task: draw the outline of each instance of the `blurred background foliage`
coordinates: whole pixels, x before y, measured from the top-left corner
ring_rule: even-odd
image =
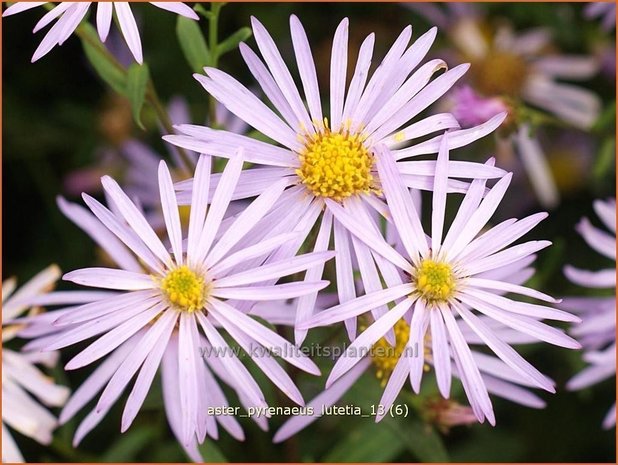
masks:
[[[153,113],[147,107],[143,115],[144,131],[133,122],[129,102],[112,91],[94,73],[76,36],[33,65],[29,59],[42,35],[32,36],[32,26],[43,13],[37,9],[3,20],[3,278],[15,275],[23,282],[52,262],[66,271],[91,264],[97,257],[93,243],[59,212],[54,199],[60,194],[79,202],[78,196],[67,187],[67,177],[75,171],[98,163],[100,174],[120,175],[117,166],[107,166],[101,153],[118,147],[131,136],[146,142],[158,153],[166,154]],[[610,381],[576,393],[565,392],[565,382],[584,366],[579,353],[541,344],[520,348],[520,352],[557,382],[557,395],[539,394],[549,403],[544,410],[529,409],[493,397],[498,426],[480,425],[453,428],[445,435],[422,423],[413,413],[408,419],[388,419],[376,426],[371,418],[325,417],[283,444],[272,445],[270,433],[263,433],[251,421],[241,420],[248,439],[241,445],[224,433],[218,442],[209,441],[201,448],[207,461],[511,461],[614,462],[615,430],[603,431],[600,424],[615,395],[615,383]],[[554,246],[539,255],[534,285],[558,296],[586,294],[563,278],[561,269],[565,262],[591,269],[614,266],[589,249],[573,228],[582,215],[593,218],[592,200],[615,196],[615,74],[608,73],[582,84],[600,94],[605,108],[599,123],[589,132],[553,128],[543,131],[541,136],[561,191],[562,201],[545,222],[528,236],[553,240]],[[296,13],[308,31],[321,82],[327,82],[332,34],[342,17],[350,17],[350,47],[352,64],[361,41],[369,32],[377,32],[375,56],[381,58],[403,27],[412,23],[415,38],[432,26],[426,19],[396,3],[233,3],[222,10],[219,27],[222,38],[249,24],[251,14],[259,18],[274,37],[288,64],[293,57],[287,17]],[[183,461],[187,459],[168,429],[156,381],[143,410],[125,435],[119,433],[121,401],[76,450],[71,445],[76,419],[59,429],[50,449],[16,435],[24,455],[33,461]],[[194,78],[176,37],[176,16],[145,5],[133,6],[139,21],[146,62],[163,102],[180,95],[189,103],[193,123],[202,124],[208,116],[208,96]],[[517,29],[540,26],[551,28],[557,46],[565,53],[591,54],[607,43],[615,45],[614,33],[604,33],[597,22],[582,17],[583,3],[487,3],[479,5],[492,21],[511,21]],[[539,210],[524,180],[517,184],[501,207],[500,217],[522,216]],[[370,404],[379,402],[381,389],[369,371],[342,400],[368,411]],[[249,87],[254,85],[236,49],[221,59],[219,66]],[[452,154],[452,158],[484,160],[495,152],[494,139],[490,137]],[[306,401],[321,391],[325,379],[297,375]],[[59,367],[52,375],[75,389],[89,370],[65,375]],[[273,406],[285,401],[264,382],[261,382]],[[449,46],[446,36],[440,31],[432,55]],[[331,328],[310,332],[312,342],[330,337]],[[270,423],[274,432],[285,419],[277,416]],[[425,390],[432,390],[436,383],[427,376]],[[66,362],[80,347],[64,352]],[[321,360],[325,374],[332,362]],[[207,37],[207,20],[199,23]]]

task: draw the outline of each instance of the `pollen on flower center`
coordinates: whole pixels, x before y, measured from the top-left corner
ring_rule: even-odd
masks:
[[[384,387],[388,380],[398,361],[405,349],[409,338],[410,326],[401,318],[393,327],[395,335],[395,346],[392,346],[384,337],[377,341],[372,348],[371,353],[372,361],[376,369],[376,376]]]
[[[428,259],[426,259],[421,262],[413,279],[413,283],[416,287],[418,294],[428,302],[433,303],[446,301],[454,294],[456,283],[454,274],[450,265],[445,263],[438,262]]]
[[[192,312],[202,309],[206,298],[206,285],[204,279],[185,265],[183,265],[168,272],[161,282],[161,288],[171,305],[183,311]]]
[[[374,179],[371,172],[374,161],[373,156],[365,146],[361,134],[351,133],[346,129],[336,132],[332,132],[326,127],[314,135],[306,137],[304,148],[299,156],[301,167],[295,171],[303,183],[315,196],[330,198],[339,201],[356,194],[371,192]]]
[[[523,86],[528,72],[528,67],[524,60],[520,57],[514,54],[506,52],[491,52],[481,60],[473,64],[471,68],[472,75],[478,90],[486,96],[502,96],[517,97]]]

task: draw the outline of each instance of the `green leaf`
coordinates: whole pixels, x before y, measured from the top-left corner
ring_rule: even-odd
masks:
[[[149,79],[149,72],[148,67],[145,63],[142,65],[135,63],[129,66],[127,82],[127,96],[131,104],[133,117],[136,123],[141,129],[145,129],[145,128],[141,121],[141,114],[145,99],[146,92]]]
[[[198,22],[178,15],[176,27],[176,31],[179,42],[184,55],[192,70],[199,73],[203,72],[203,68],[209,64],[210,60],[210,54],[205,39],[199,26]]]
[[[121,436],[107,451],[104,455],[100,457],[100,461],[105,462],[117,462],[134,461],[138,453],[149,447],[156,434],[156,429],[153,427],[141,426],[143,427],[133,429]]]
[[[421,462],[448,462],[449,458],[441,437],[433,428],[416,419],[411,420],[406,418],[400,418],[393,420],[386,418],[381,423],[396,435],[401,443]]]
[[[615,150],[616,142],[615,138],[612,137],[605,139],[598,153],[593,166],[593,177],[597,182],[601,182],[606,176],[613,176],[616,157],[616,152]]]
[[[127,79],[127,75],[126,70],[119,66],[110,59],[111,55],[107,52],[102,44],[94,27],[87,23],[83,23],[80,27],[83,28],[84,35],[81,39],[85,54],[87,58],[101,79],[110,86],[113,90],[122,95],[126,95]]]
[[[203,457],[205,462],[218,463],[224,463],[228,462],[228,461],[216,444],[211,439],[207,439],[204,443],[198,446],[199,450]]]
[[[404,444],[390,428],[386,428],[383,424],[376,424],[372,418],[367,418],[360,421],[357,428],[353,430],[332,449],[327,455],[320,460],[323,462],[387,462],[391,461],[399,455],[405,448]]]
[[[217,50],[219,57],[237,48],[240,43],[245,41],[252,36],[252,30],[247,27],[243,27],[231,35],[226,39],[218,45]]]
[[[616,101],[612,100],[605,108],[599,116],[596,121],[591,130],[596,132],[607,131],[611,131],[615,127],[616,113]]]

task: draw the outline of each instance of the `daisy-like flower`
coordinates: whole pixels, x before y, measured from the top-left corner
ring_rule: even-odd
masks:
[[[323,409],[331,406],[338,402],[360,377],[369,372],[378,379],[382,387],[386,386],[399,362],[403,358],[409,338],[410,327],[407,321],[402,318],[394,325],[395,345],[391,345],[384,337],[378,340],[356,365],[307,404],[308,407],[313,407],[315,414],[298,416],[288,419],[275,435],[274,442],[280,442],[286,440],[318,419]],[[471,352],[482,378],[489,393],[527,407],[536,408],[545,408],[545,402],[527,388],[536,387],[499,359],[473,347],[484,345],[484,341],[460,318],[457,323],[465,340],[471,347]],[[420,410],[425,420],[440,428],[445,429],[460,424],[467,424],[478,421],[471,408],[459,405],[456,401],[449,399],[428,399],[428,403]],[[502,280],[513,285],[522,285],[535,271],[530,266],[533,256],[526,260],[522,260],[499,271]],[[535,342],[534,338],[522,334],[487,317],[479,316],[481,320],[490,327],[498,337],[508,344],[524,344]],[[396,399],[398,392],[393,392],[387,397],[385,392],[377,407],[376,421],[381,421],[391,404]],[[427,369],[434,365],[430,336],[424,340],[425,364]],[[269,314],[263,310],[265,316],[290,314],[292,309],[288,303],[288,310],[277,310],[271,306]],[[461,379],[455,360],[451,360],[453,375]],[[489,290],[498,295],[506,293],[498,290]],[[278,324],[291,324],[284,320],[278,320]],[[327,308],[325,300],[319,309]]]
[[[101,224],[96,224],[81,217],[81,225],[89,229],[97,240],[112,237],[114,259],[124,269],[90,268],[73,271],[65,275],[64,279],[83,285],[119,291],[116,295],[90,304],[65,310],[53,324],[61,331],[34,342],[51,351],[99,336],[94,342],[67,363],[66,370],[82,368],[104,357],[109,356],[76,392],[60,415],[65,422],[103,389],[96,407],[78,427],[74,443],[78,442],[101,421],[135,375],[138,375],[124,409],[121,430],[126,431],[138,413],[158,369],[161,364],[165,408],[172,429],[193,460],[201,460],[197,447],[207,436],[218,437],[217,421],[239,440],[245,437],[234,417],[207,415],[208,407],[227,405],[224,394],[215,380],[213,373],[235,389],[244,405],[266,407],[264,397],[258,385],[220,333],[223,328],[276,385],[295,402],[303,404],[302,396],[289,377],[273,357],[273,352],[296,367],[313,374],[319,374],[317,366],[277,334],[235,308],[235,302],[295,298],[325,287],[325,281],[262,285],[266,281],[302,271],[332,257],[332,252],[308,254],[258,267],[246,267],[247,260],[267,255],[295,235],[272,235],[266,240],[241,248],[238,244],[284,191],[284,182],[275,183],[233,220],[222,234],[218,232],[244,161],[240,154],[229,160],[207,211],[210,174],[210,157],[201,156],[195,174],[199,187],[193,192],[186,248],[183,243],[177,202],[168,168],[162,161],[159,168],[160,195],[172,254],[159,239],[140,211],[110,177],[102,178],[105,191],[117,214],[85,194],[83,199]],[[78,214],[65,205],[75,218]]]
[[[600,18],[602,27],[607,31],[610,31],[616,27],[616,3],[612,1],[608,1],[606,2],[593,2],[588,4],[584,9],[584,15],[588,18]]]
[[[471,62],[471,71],[467,77],[472,89],[466,90],[456,89],[450,98],[451,109],[463,126],[474,123],[488,114],[501,112],[505,107],[510,108],[510,141],[515,151],[519,153],[533,188],[542,204],[548,207],[556,206],[559,199],[557,188],[539,142],[532,133],[532,127],[521,117],[523,105],[527,104],[545,111],[557,118],[580,129],[589,129],[599,116],[601,105],[599,97],[591,91],[562,81],[578,81],[590,79],[599,71],[599,59],[589,56],[561,55],[551,51],[551,34],[546,29],[534,29],[517,34],[506,25],[499,28],[492,34],[487,34],[483,22],[476,16],[461,16],[448,29],[451,41],[459,53],[459,58]]]
[[[272,110],[234,78],[217,69],[205,68],[206,76],[194,75],[204,88],[234,114],[271,139],[274,143],[261,142],[248,137],[198,126],[182,125],[176,129],[185,135],[170,135],[164,139],[187,149],[223,157],[231,156],[239,145],[245,148],[247,160],[262,167],[245,170],[233,198],[242,198],[258,194],[274,182],[284,181],[289,187],[255,234],[295,230],[300,233],[297,240],[276,252],[275,259],[293,255],[301,246],[320,217],[321,221],[313,247],[315,251],[328,250],[332,235],[337,252],[336,265],[339,300],[344,302],[355,297],[351,264],[355,255],[371,256],[369,249],[361,243],[353,249],[349,231],[331,211],[331,204],[344,205],[357,210],[359,219],[368,216],[371,209],[386,215],[386,207],[381,198],[381,181],[375,168],[377,144],[402,147],[393,151],[398,161],[397,168],[410,188],[431,189],[435,160],[403,161],[409,157],[437,153],[439,137],[418,141],[447,128],[457,128],[458,124],[451,114],[437,114],[414,122],[410,122],[446,92],[468,69],[467,65],[458,66],[433,79],[434,74],[447,67],[441,59],[420,64],[436,37],[436,29],[431,29],[410,45],[411,27],[404,29],[374,73],[369,76],[375,35],[369,35],[361,45],[355,70],[346,91],[346,72],[348,68],[348,19],[339,24],[333,39],[330,80],[330,118],[326,118],[309,41],[298,18],[291,15],[290,22],[292,41],[306,104],[272,38],[258,19],[252,18],[253,34],[264,61],[245,44],[240,44],[240,51],[251,72],[272,104]],[[506,115],[498,115],[478,127],[454,131],[449,143],[452,148],[466,145],[493,131],[503,120]],[[449,174],[454,178],[496,178],[505,174],[501,169],[470,162],[453,162]],[[313,313],[316,294],[300,299],[296,313],[298,322],[303,321]],[[182,201],[187,202],[196,182],[178,184]],[[446,187],[451,191],[465,191],[467,183],[449,178]],[[318,279],[323,273],[319,265],[306,274],[308,280]],[[356,335],[356,320],[351,318],[346,324],[350,339]],[[298,344],[304,339],[307,331],[298,329],[294,333]],[[389,276],[394,269],[384,260],[377,266],[389,268],[383,272]]]
[[[456,216],[446,234],[444,225],[447,191],[445,187],[449,171],[447,135],[442,140],[437,162],[432,205],[431,238],[426,237],[409,193],[397,171],[393,157],[385,147],[380,147],[381,155],[377,157],[378,169],[393,220],[405,249],[405,257],[387,244],[375,231],[361,226],[357,218],[347,209],[338,205],[332,206],[338,217],[354,234],[384,258],[400,269],[397,283],[327,310],[310,318],[301,328],[308,328],[332,324],[392,302],[397,304],[361,333],[335,365],[327,381],[327,388],[360,361],[359,354],[382,338],[404,317],[410,328],[404,357],[400,357],[387,383],[381,403],[389,407],[409,375],[414,392],[419,392],[426,357],[424,351],[414,349],[423,346],[427,336],[431,337],[431,355],[440,392],[445,398],[449,397],[452,371],[451,355],[467,396],[478,420],[496,423],[486,384],[481,377],[479,367],[459,326],[458,320],[462,321],[508,366],[530,385],[554,392],[554,383],[521,357],[477,312],[525,335],[562,347],[579,348],[580,344],[559,330],[538,320],[580,321],[577,317],[566,312],[545,306],[518,301],[494,294],[494,290],[518,294],[553,303],[555,299],[538,291],[503,280],[501,274],[538,251],[550,245],[550,241],[533,241],[511,246],[518,239],[546,217],[546,213],[535,214],[522,220],[509,219],[481,233],[499,205],[511,180],[510,173],[499,180],[482,199],[486,180],[475,180],[466,194]],[[383,287],[377,277],[373,289]]]
[[[27,283],[15,292],[16,280],[11,278],[2,283],[2,317],[3,321],[2,336],[2,462],[23,462],[24,459],[9,431],[9,427],[20,433],[33,439],[42,444],[49,444],[52,439],[52,432],[57,425],[57,420],[41,403],[48,407],[61,407],[69,396],[68,387],[57,385],[34,365],[39,364],[52,368],[56,363],[59,355],[55,352],[41,353],[34,352],[28,353],[16,352],[6,347],[6,343],[15,337],[22,328],[22,324],[15,322],[16,318],[31,307],[29,301],[49,291],[60,276],[60,270],[55,266],[51,266],[38,274]]]
[[[62,45],[71,35],[86,16],[93,2],[61,2],[45,14],[36,25],[33,31],[35,33],[57,20],[43,39],[33,55],[32,62],[36,61],[48,53],[57,45]],[[96,25],[101,42],[105,42],[108,36],[113,18],[115,16],[122,34],[135,60],[141,64],[143,61],[141,41],[136,21],[128,2],[97,2]],[[181,2],[148,2],[154,6],[196,20],[200,19],[196,13],[188,6]],[[49,2],[16,2],[4,11],[3,16],[7,16],[22,12],[43,5]]]
[[[565,275],[574,283],[584,287],[596,289],[613,289],[614,297],[592,297],[570,298],[564,300],[562,307],[582,315],[583,322],[572,329],[571,333],[579,339],[586,350],[583,357],[590,365],[569,381],[567,388],[571,390],[579,390],[616,376],[616,272],[615,267],[595,272],[582,270],[569,265],[564,268]],[[616,204],[615,199],[605,201],[597,200],[594,204],[595,211],[604,224],[613,234],[608,233],[593,226],[587,218],[583,218],[577,226],[577,230],[592,249],[615,262],[616,256]],[[614,404],[603,421],[603,427],[607,429],[616,425],[616,405]]]

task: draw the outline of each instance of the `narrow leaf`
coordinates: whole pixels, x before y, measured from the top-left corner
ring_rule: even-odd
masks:
[[[126,95],[127,81],[127,75],[126,71],[110,60],[110,56],[105,52],[95,29],[89,23],[84,23],[79,27],[83,28],[84,35],[81,39],[85,54],[90,63],[100,78],[116,92],[122,95]]]
[[[210,60],[210,54],[205,39],[199,26],[198,22],[178,15],[176,27],[176,31],[179,42],[184,55],[192,70],[197,73],[203,72],[203,68],[209,64]]]
[[[441,437],[431,426],[427,425],[416,419],[402,418],[390,419],[386,418],[382,423],[391,431],[398,436],[398,438],[411,453],[417,458],[419,462],[448,462],[449,458],[445,447]]]
[[[358,427],[354,429],[333,448],[321,461],[326,462],[390,462],[397,458],[405,448],[403,441],[390,429],[381,424],[376,424],[372,418],[364,418],[357,423]]]
[[[243,27],[231,35],[226,39],[218,45],[217,50],[219,57],[237,48],[240,42],[243,42],[250,38],[252,34],[252,30],[248,27]]]
[[[142,65],[135,63],[129,66],[127,82],[127,96],[131,104],[133,117],[136,123],[141,129],[145,129],[141,121],[141,114],[145,99],[146,92],[149,79],[149,72],[148,67],[145,63]]]

